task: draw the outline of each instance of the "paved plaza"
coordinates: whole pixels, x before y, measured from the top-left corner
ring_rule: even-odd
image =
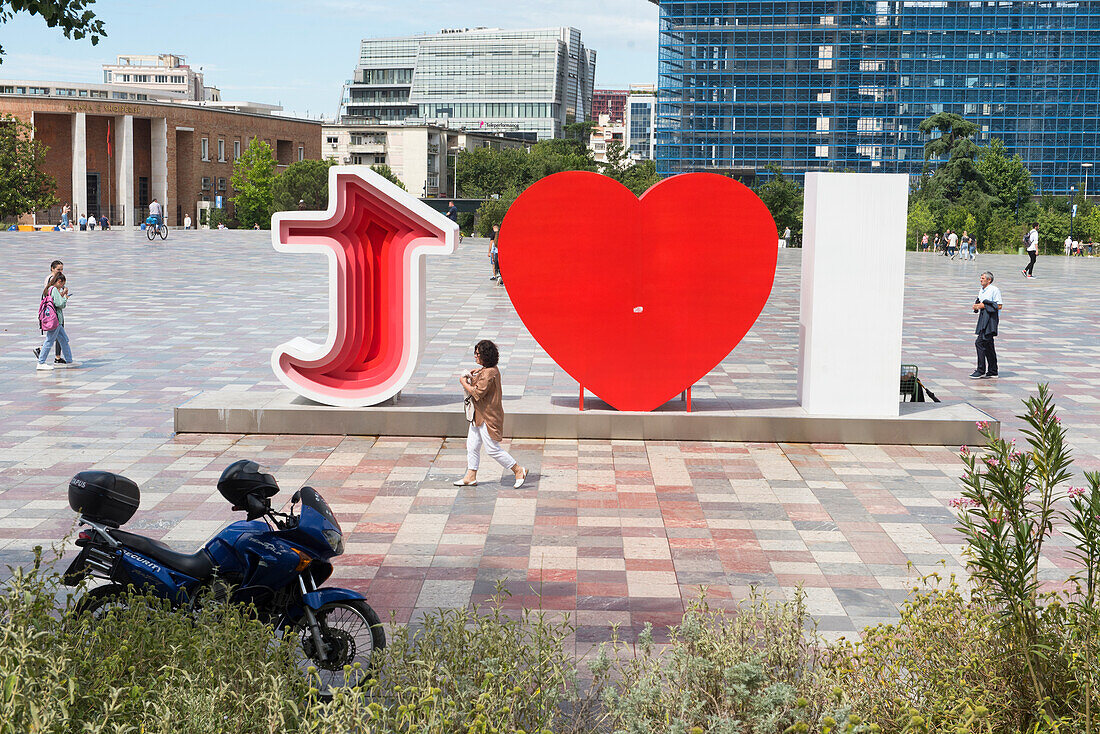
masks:
[[[609,636],[609,625],[673,624],[703,584],[713,601],[737,600],[755,585],[791,594],[801,584],[822,630],[837,636],[892,617],[918,572],[959,570],[961,549],[948,499],[958,495],[958,447],[525,440],[504,444],[532,473],[527,485],[516,491],[488,459],[474,489],[450,485],[465,469],[465,441],[397,437],[173,435],[172,409],[202,391],[269,391],[280,388],[269,367],[270,349],[296,335],[322,342],[327,328],[327,263],[322,256],[282,255],[272,251],[268,232],[173,231],[166,243],[149,244],[142,232],[0,233],[0,563],[25,563],[34,545],[53,543],[73,527],[64,489],[74,472],[93,467],[123,473],[142,486],[142,507],[127,528],[191,551],[234,517],[214,486],[221,469],[236,459],[252,458],[273,469],[285,499],[301,484],[312,484],[330,501],[344,528],[348,550],[337,561],[334,583],[362,590],[379,613],[407,622],[428,609],[485,599],[503,579],[513,606],[537,606],[574,614],[578,652]],[[1006,435],[1018,435],[1018,403],[1041,381],[1051,382],[1075,450],[1077,471],[1100,468],[1100,382],[1095,365],[1100,346],[1093,296],[1100,288],[1100,260],[1042,257],[1032,281],[1020,277],[1021,256],[980,256],[974,264],[910,252],[907,262],[903,361],[919,365],[921,378],[943,401],[967,401],[1002,420]],[[486,240],[466,240],[450,258],[429,259],[429,344],[406,394],[452,396],[477,340],[490,337],[501,346],[505,404],[526,394],[576,399],[577,384],[556,367],[520,324],[504,289],[491,283]],[[735,351],[694,389],[697,405],[709,399],[794,403],[796,390],[800,250],[781,250],[774,291],[758,323]],[[79,368],[36,373],[31,351],[40,341],[35,312],[50,260],[63,259],[72,294],[65,318]],[[993,269],[1004,296],[999,380],[968,380],[974,361],[972,302],[981,270]],[[1046,558],[1047,577],[1063,577],[1064,547],[1056,538]]]

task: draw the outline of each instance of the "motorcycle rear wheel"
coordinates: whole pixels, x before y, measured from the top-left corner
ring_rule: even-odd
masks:
[[[309,675],[309,683],[324,695],[338,688],[361,686],[370,676],[370,670],[386,643],[385,634],[377,613],[365,602],[358,600],[329,602],[314,612],[320,625],[323,642],[329,646],[329,655],[322,659],[317,650],[308,623],[302,618],[291,632],[298,636],[304,657],[301,663],[304,672],[307,667],[314,667],[317,673]],[[345,666],[353,666],[349,673],[345,673]]]
[[[75,608],[76,614],[88,614],[97,619],[112,607],[125,608],[126,590],[122,585],[111,583],[88,590],[79,601]]]

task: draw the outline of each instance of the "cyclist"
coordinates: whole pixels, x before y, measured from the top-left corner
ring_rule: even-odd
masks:
[[[162,206],[155,197],[149,205],[149,216],[155,219],[155,226],[159,228],[163,221],[163,213]]]

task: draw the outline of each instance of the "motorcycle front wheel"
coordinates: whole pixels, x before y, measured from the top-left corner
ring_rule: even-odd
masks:
[[[305,619],[300,619],[291,632],[298,637],[303,655],[301,663],[304,673],[310,666],[316,669],[316,674],[309,674],[310,684],[324,694],[329,694],[335,689],[345,687],[358,687],[369,678],[372,665],[387,642],[377,613],[365,602],[358,600],[329,602],[314,612],[320,628],[322,641],[327,649],[325,656],[317,649],[311,629]],[[346,666],[352,666],[348,672]]]

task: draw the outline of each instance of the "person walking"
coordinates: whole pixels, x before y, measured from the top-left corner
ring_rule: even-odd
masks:
[[[958,250],[959,237],[954,231],[950,230],[948,232],[948,248],[950,255],[950,259],[954,260],[957,254]]]
[[[64,310],[67,304],[69,292],[65,284],[66,278],[63,272],[58,271],[50,280],[43,292],[42,299],[50,297],[57,316],[57,324],[55,328],[46,332],[45,340],[38,353],[37,370],[53,370],[55,365],[45,362],[55,344],[60,344],[63,359],[58,363],[67,366],[74,366],[70,349],[69,340],[64,328]]]
[[[447,218],[454,222],[457,226],[458,222],[458,217],[459,213],[456,205],[454,201],[450,201],[448,204],[448,208],[446,214]],[[463,240],[461,228],[459,228],[458,234],[459,242],[460,244]]]
[[[919,249],[921,251],[927,251],[929,247],[929,238],[927,233],[924,233],[922,238],[920,242]]]
[[[1038,252],[1039,238],[1038,223],[1035,222],[1027,236],[1027,253],[1029,257],[1029,261],[1022,271],[1023,275],[1028,278],[1034,278],[1033,271]]]
[[[490,457],[514,474],[514,488],[521,487],[529,472],[499,445],[503,437],[504,415],[502,403],[501,375],[497,366],[499,359],[499,350],[491,340],[481,340],[475,345],[474,354],[479,369],[464,372],[460,379],[460,385],[473,404],[473,417],[470,421],[467,439],[468,470],[462,478],[454,482],[454,486],[476,486],[481,447],[485,446]]]
[[[65,204],[62,209],[61,222],[61,226],[62,230],[69,230],[70,206],[67,204]]]
[[[184,229],[189,231],[192,227],[192,219],[188,213],[184,218]]]
[[[960,261],[964,261],[969,258],[970,236],[965,229],[960,239],[960,250],[959,255]]]
[[[489,278],[496,281],[503,286],[503,282],[499,267],[498,249],[497,242],[499,235],[499,225],[493,225],[490,241],[489,257],[493,271],[493,275]]]
[[[975,343],[977,358],[976,370],[970,375],[970,379],[992,378],[998,376],[998,361],[993,339],[997,336],[999,324],[999,312],[1003,306],[1001,294],[998,287],[992,285],[995,276],[989,271],[984,271],[980,277],[981,288],[971,309],[978,314]]]
[[[87,231],[87,218],[85,214],[81,214],[78,220],[78,226],[80,231]]]
[[[63,262],[59,260],[54,260],[51,264],[50,273],[45,280],[45,287],[49,288],[54,277],[59,273],[63,272]],[[64,358],[63,360],[60,342],[55,342],[55,364],[65,364]],[[42,348],[40,345],[33,350],[36,359],[39,359]]]
[[[969,258],[972,262],[976,259],[977,245],[975,236],[970,236]]]

